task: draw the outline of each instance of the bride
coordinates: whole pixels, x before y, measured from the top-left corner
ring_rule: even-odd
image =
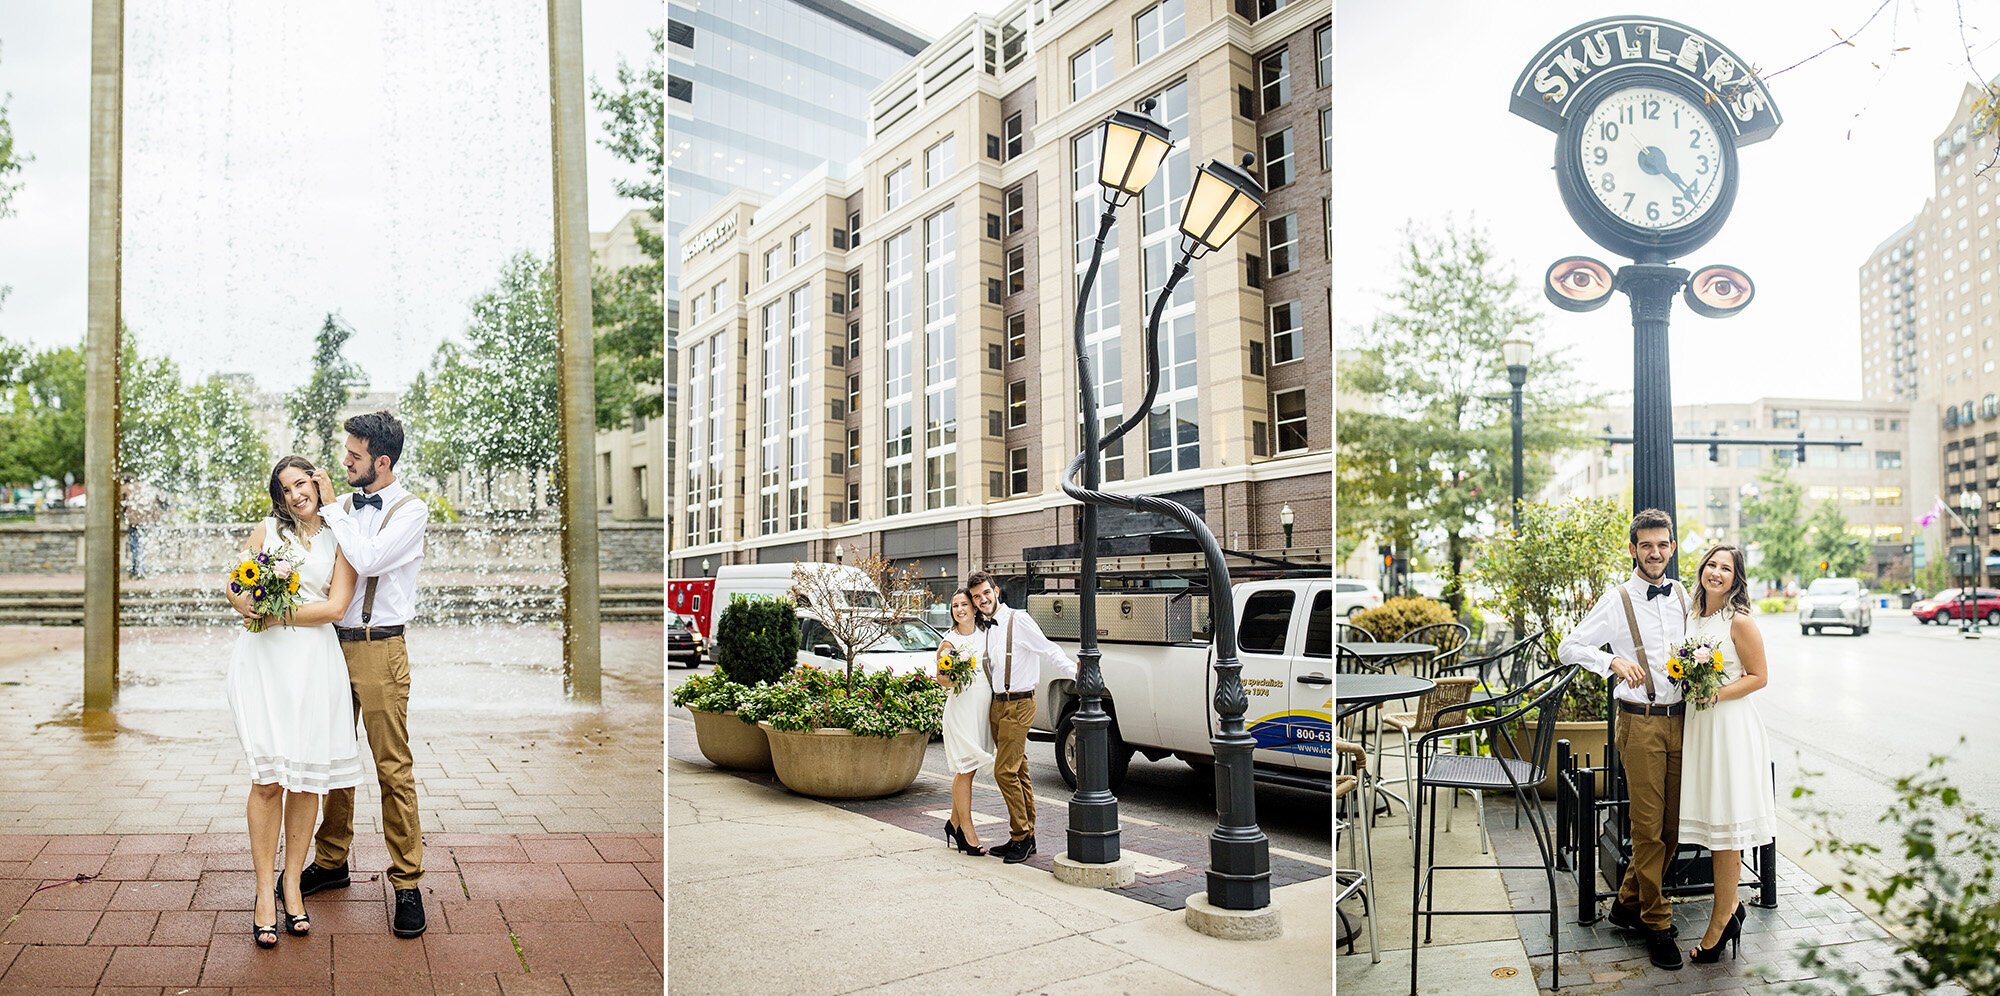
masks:
[[[281,887],[287,933],[304,937],[311,927],[300,890],[300,874],[311,852],[319,798],[330,790],[358,785],[362,774],[348,672],[332,625],[345,613],[357,580],[321,519],[310,461],[289,455],[277,462],[268,481],[271,513],[251,531],[244,552],[269,551],[291,561],[299,579],[299,606],[282,618],[265,618],[260,623],[248,594],[225,592],[233,608],[244,617],[246,631],[238,635],[224,685],[234,725],[248,759],[252,780],[246,810],[256,888],[252,933],[259,948],[274,948],[279,941],[277,895]],[[281,824],[285,839],[282,885],[274,883]]]

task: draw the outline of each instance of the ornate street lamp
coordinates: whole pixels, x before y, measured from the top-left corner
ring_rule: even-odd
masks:
[[[1285,539],[1284,546],[1287,554],[1292,543],[1295,518],[1295,513],[1289,503],[1285,503],[1280,510],[1280,520]]]
[[[1533,352],[1533,343],[1517,335],[1502,343],[1503,360],[1506,366],[1511,390],[1512,470],[1512,520],[1514,532],[1518,535],[1521,527],[1521,505],[1523,500],[1524,484],[1523,390]]]
[[[1120,111],[1102,125],[1100,176],[1105,202],[1091,260],[1080,285],[1073,328],[1082,405],[1084,445],[1064,474],[1063,491],[1083,504],[1079,534],[1081,558],[1079,585],[1079,709],[1075,717],[1078,788],[1071,801],[1067,859],[1080,864],[1106,864],[1119,860],[1116,800],[1109,791],[1108,716],[1102,710],[1103,687],[1096,628],[1096,505],[1169,515],[1194,534],[1206,557],[1215,635],[1217,732],[1213,738],[1219,822],[1211,836],[1207,902],[1224,910],[1261,910],[1270,904],[1268,840],[1256,823],[1251,753],[1255,743],[1242,722],[1248,703],[1241,683],[1229,573],[1220,545],[1201,518],[1183,505],[1162,498],[1100,492],[1100,453],[1135,428],[1149,413],[1160,382],[1159,325],[1176,284],[1188,273],[1190,261],[1221,248],[1260,210],[1265,190],[1245,169],[1255,160],[1244,156],[1241,169],[1215,160],[1199,169],[1182,209],[1180,253],[1151,310],[1146,336],[1146,393],[1131,415],[1100,439],[1095,388],[1085,337],[1086,306],[1116,209],[1146,187],[1171,147],[1171,133],[1147,117]],[[1081,471],[1081,485],[1072,480]]]
[[[837,565],[841,564],[844,559],[844,550],[841,544],[836,543],[832,552]]]
[[[711,575],[711,563],[708,559],[704,558],[699,565],[704,576]]]

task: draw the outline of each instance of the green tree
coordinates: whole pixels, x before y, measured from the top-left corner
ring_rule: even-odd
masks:
[[[344,356],[343,347],[354,331],[329,311],[316,337],[311,374],[308,382],[287,398],[288,415],[294,434],[293,448],[322,467],[335,464],[335,438],[339,430],[338,412],[350,399],[350,388],[360,380],[360,370]]]
[[[122,360],[119,446],[122,476],[160,490],[181,513],[201,521],[240,521],[267,506],[266,484],[273,457],[251,419],[249,402],[236,388],[216,375],[194,386],[184,382],[177,365],[167,358],[143,356],[129,331],[125,334]]]
[[[612,271],[597,270],[592,287],[596,364],[596,424],[601,430],[621,426],[635,417],[659,417],[663,411],[665,311],[664,302],[664,32],[651,30],[652,52],[647,64],[636,69],[620,59],[614,90],[593,81],[591,97],[602,117],[606,137],[600,142],[621,161],[641,168],[642,179],[615,178],[612,185],[621,197],[643,203],[653,226],[636,225],[634,235],[649,262]]]
[[[1401,257],[1401,275],[1388,310],[1363,333],[1360,351],[1340,364],[1341,396],[1372,398],[1372,406],[1348,406],[1337,421],[1339,530],[1353,540],[1369,535],[1389,538],[1402,551],[1416,551],[1419,539],[1438,542],[1451,574],[1459,574],[1471,549],[1473,529],[1511,520],[1511,418],[1501,344],[1514,336],[1532,336],[1540,322],[1512,274],[1493,255],[1482,232],[1448,223],[1438,234],[1411,229]],[[1584,409],[1599,399],[1580,396],[1565,352],[1541,350],[1530,365],[1524,401],[1525,494],[1532,494],[1549,473],[1549,455],[1580,442],[1577,430]],[[1454,611],[1462,596],[1452,593]]]
[[[1758,547],[1759,559],[1749,570],[1752,576],[1776,585],[1783,585],[1787,578],[1802,578],[1809,564],[1817,564],[1808,544],[1808,531],[1803,515],[1804,489],[1791,479],[1786,468],[1774,468],[1761,475],[1761,485],[1756,494],[1746,496],[1743,505],[1745,539]]]
[[[1868,552],[1862,540],[1850,533],[1848,520],[1840,510],[1837,501],[1829,499],[1816,507],[1806,524],[1811,534],[1809,559],[1814,576],[1857,577],[1869,561]],[[1818,566],[1822,562],[1829,564],[1825,572],[1820,572]]]
[[[82,351],[76,347],[63,347],[30,354],[26,349],[0,341],[0,483],[26,484],[45,477],[60,480],[67,474],[80,481],[84,473],[83,446],[85,403]]]
[[[17,148],[8,114],[7,95],[0,95],[0,219],[13,215],[12,199],[22,187],[22,183],[9,179],[20,173],[25,164],[32,161],[32,157]]]

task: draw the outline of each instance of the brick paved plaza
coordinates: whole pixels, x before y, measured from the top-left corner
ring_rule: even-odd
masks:
[[[551,626],[429,628],[409,634],[414,679],[410,721],[426,847],[424,890],[430,930],[419,940],[398,940],[388,931],[387,863],[372,772],[358,791],[352,887],[308,897],[315,933],[260,952],[249,937],[252,882],[243,814],[248,772],[220,694],[231,632],[195,629],[124,631],[120,708],[103,720],[81,713],[81,629],[0,627],[0,905],[0,993],[121,992],[144,993],[655,993],[663,984],[662,648],[658,624],[618,624],[604,629],[604,708],[574,708],[561,699],[559,634]]]

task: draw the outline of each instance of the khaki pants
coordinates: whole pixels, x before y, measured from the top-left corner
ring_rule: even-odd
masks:
[[[1034,698],[1028,698],[992,701],[989,712],[996,749],[994,765],[995,780],[1007,804],[1010,821],[1010,840],[1017,841],[1035,833],[1035,801],[1025,753],[1025,745],[1034,713]]]
[[[1671,906],[1663,892],[1663,882],[1678,845],[1678,833],[1683,717],[1643,715],[1620,711],[1617,716],[1616,745],[1627,782],[1630,804],[1629,812],[1633,854],[1616,899],[1620,905],[1639,910],[1642,923],[1650,930],[1663,930],[1672,924]]]
[[[355,710],[375,761],[382,800],[382,821],[390,858],[389,879],[394,889],[415,889],[422,876],[422,838],[407,725],[410,672],[404,638],[400,636],[382,640],[341,642],[353,690]],[[333,867],[346,862],[353,838],[354,788],[329,791],[321,824],[316,835],[316,863],[322,867]]]

